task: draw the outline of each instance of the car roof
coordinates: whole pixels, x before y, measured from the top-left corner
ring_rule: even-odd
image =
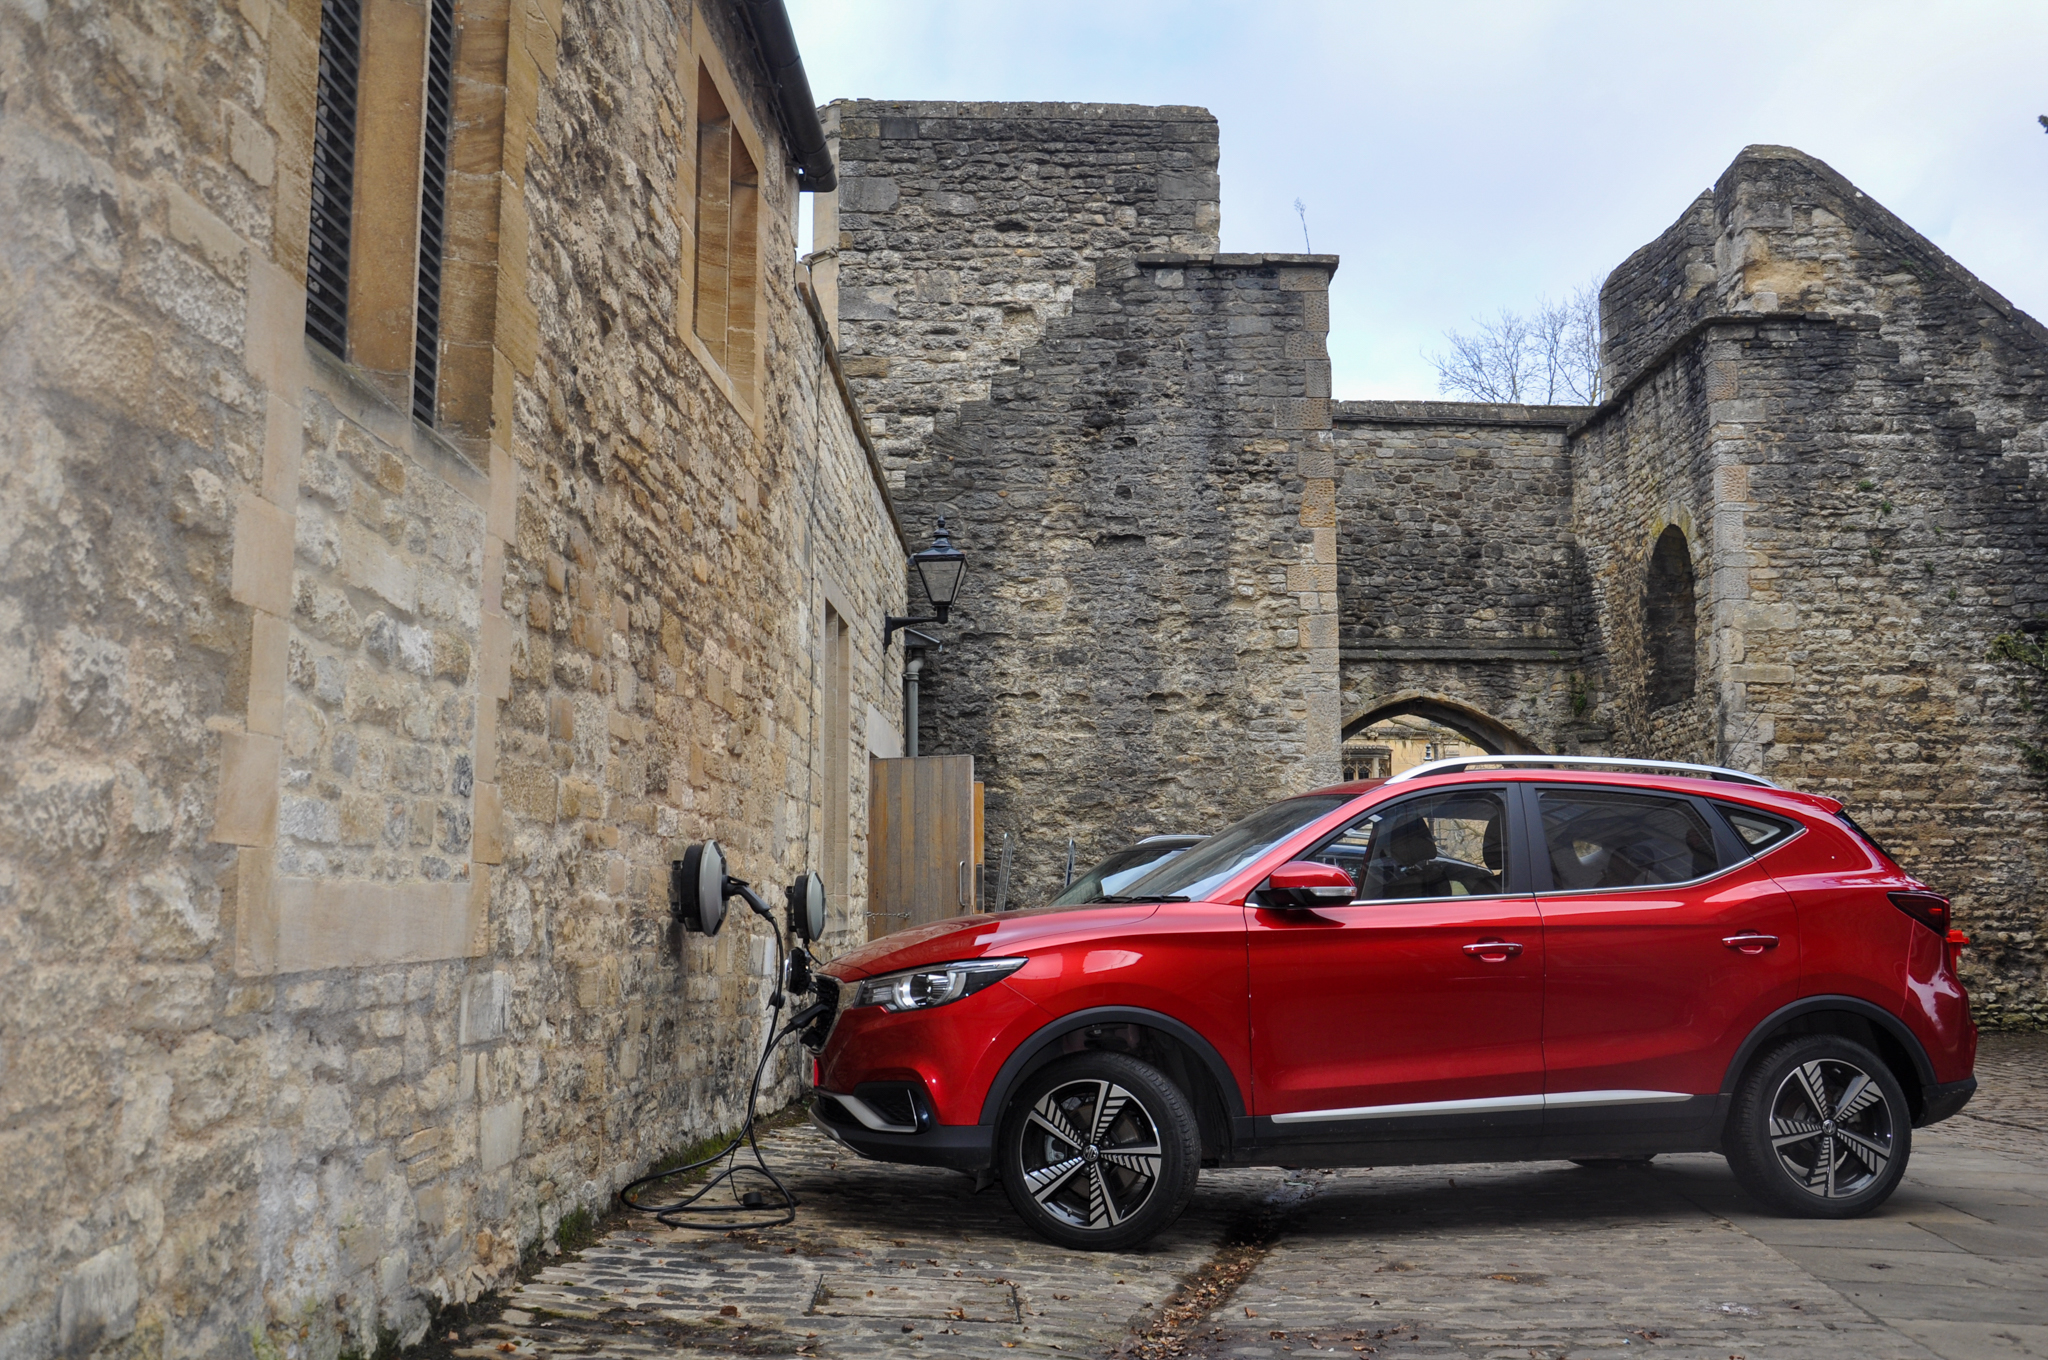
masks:
[[[1479,783],[1522,782],[1561,783],[1652,789],[1768,806],[1794,806],[1832,816],[1843,807],[1838,799],[1779,787],[1692,775],[1629,772],[1608,768],[1561,766],[1513,766],[1488,770],[1458,769],[1393,781],[1386,779],[1353,781],[1315,790],[1315,794],[1355,797],[1392,785],[1392,791],[1416,790]]]

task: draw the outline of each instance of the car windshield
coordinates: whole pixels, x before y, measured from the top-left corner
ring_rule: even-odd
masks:
[[[1351,800],[1346,795],[1316,795],[1285,800],[1267,807],[1234,824],[1129,885],[1123,895],[1134,900],[1203,900],[1282,840]]]
[[[1063,906],[1099,902],[1119,893],[1128,885],[1155,869],[1164,861],[1182,853],[1188,845],[1168,842],[1140,844],[1118,851],[1105,859],[1052,900],[1050,905]]]

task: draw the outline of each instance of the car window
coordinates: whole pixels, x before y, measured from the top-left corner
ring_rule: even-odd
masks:
[[[1545,789],[1539,794],[1544,842],[1557,891],[1610,889],[1685,882],[1711,875],[1720,867],[1712,828],[1691,800],[1617,790]]]
[[[1461,790],[1411,799],[1372,810],[1308,857],[1343,869],[1353,877],[1357,900],[1376,901],[1444,897],[1497,895],[1503,891],[1507,845],[1505,807],[1500,794],[1489,791]]]
[[[1188,850],[1125,888],[1123,895],[1134,897],[1182,897],[1199,902],[1280,842],[1349,801],[1349,796],[1312,795],[1285,800],[1265,807]]]
[[[1750,808],[1716,802],[1716,807],[1740,839],[1750,854],[1760,854],[1796,834],[1800,827],[1797,822]]]
[[[1104,896],[1122,893],[1124,888],[1185,850],[1186,846],[1167,843],[1152,843],[1128,847],[1107,857],[1052,900],[1051,905],[1075,905],[1101,901]]]

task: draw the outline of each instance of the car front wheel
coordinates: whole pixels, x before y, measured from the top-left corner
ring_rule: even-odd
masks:
[[[1754,1064],[1737,1089],[1726,1140],[1727,1158],[1739,1182],[1757,1199],[1794,1217],[1847,1218],[1867,1213],[1885,1202],[1901,1179],[1910,1152],[1911,1116],[1901,1087],[1883,1061],[1865,1046],[1836,1036],[1818,1035],[1791,1040],[1772,1049]]]
[[[1061,1059],[1032,1076],[1011,1105],[1000,1136],[1001,1179],[1012,1205],[1033,1229],[1058,1245],[1088,1250],[1118,1250],[1146,1240],[1176,1221],[1189,1202],[1199,1174],[1200,1142],[1196,1117],[1186,1096],[1154,1067],[1118,1053],[1090,1052]]]

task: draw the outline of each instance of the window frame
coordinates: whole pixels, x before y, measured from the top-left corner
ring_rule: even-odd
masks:
[[[1340,906],[1384,906],[1397,904],[1486,902],[1529,896],[1529,859],[1521,824],[1525,819],[1512,782],[1497,783],[1457,784],[1405,792],[1401,796],[1368,806],[1294,857],[1299,860],[1314,860],[1330,845],[1368,818],[1385,816],[1404,805],[1436,797],[1485,793],[1500,799],[1506,824],[1503,837],[1504,862],[1501,892],[1489,894],[1468,894],[1439,897],[1372,898],[1355,897]]]
[[[1760,852],[1752,852],[1715,808],[1714,800],[1690,793],[1617,784],[1596,784],[1562,780],[1531,780],[1518,783],[1524,803],[1525,850],[1531,867],[1532,892],[1538,896],[1565,896],[1576,897],[1669,892],[1699,886],[1724,877],[1800,838],[1807,830],[1803,819],[1793,818],[1800,830]],[[1712,831],[1721,865],[1713,873],[1676,882],[1603,888],[1573,888],[1556,886],[1544,837],[1540,796],[1545,790],[1625,794],[1690,803]]]
[[[770,252],[766,249],[771,163],[723,54],[706,27],[700,10],[692,19],[690,44],[677,54],[676,93],[685,113],[678,136],[678,167],[672,208],[681,241],[677,264],[674,328],[678,337],[699,362],[713,384],[758,436],[760,423]],[[699,162],[700,73],[714,85],[732,130],[755,167],[753,323],[750,358],[751,371],[737,375],[715,356],[696,331],[700,224],[698,218],[702,166]]]

